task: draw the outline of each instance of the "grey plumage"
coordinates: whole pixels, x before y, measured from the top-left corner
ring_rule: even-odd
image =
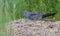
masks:
[[[37,12],[33,12],[23,11],[23,15],[27,18],[31,20],[35,20],[42,19],[42,16],[44,13],[39,12],[41,13]]]

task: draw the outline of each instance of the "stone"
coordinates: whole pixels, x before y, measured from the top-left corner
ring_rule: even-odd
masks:
[[[7,32],[11,35],[9,36],[60,36],[60,21],[53,21],[55,22],[47,21],[38,20],[36,21],[32,21],[28,19],[19,19],[17,20],[16,20],[12,22],[11,22],[9,30],[8,28],[9,31]]]

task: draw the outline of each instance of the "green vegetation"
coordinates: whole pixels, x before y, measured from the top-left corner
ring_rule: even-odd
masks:
[[[7,36],[5,30],[4,32],[5,28],[5,25],[8,25],[4,23],[6,23],[13,20],[23,18],[22,11],[26,10],[29,11],[33,11],[46,12],[56,12],[57,13],[55,18],[57,19],[55,20],[60,20],[60,0],[0,0],[0,36]]]

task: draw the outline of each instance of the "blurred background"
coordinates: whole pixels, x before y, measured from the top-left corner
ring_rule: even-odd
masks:
[[[57,19],[55,20],[60,20],[60,0],[0,0],[0,36],[7,36],[6,27],[5,25],[9,25],[4,23],[6,23],[11,22],[9,21],[16,20],[22,18],[23,18],[23,16],[22,11],[27,10],[28,11],[32,11],[45,12],[56,12],[57,13],[55,17]]]

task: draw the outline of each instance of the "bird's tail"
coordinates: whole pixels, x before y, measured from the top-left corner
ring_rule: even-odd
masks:
[[[45,18],[51,16],[53,16],[57,13],[53,12],[55,13],[48,13],[43,15],[42,18]]]

